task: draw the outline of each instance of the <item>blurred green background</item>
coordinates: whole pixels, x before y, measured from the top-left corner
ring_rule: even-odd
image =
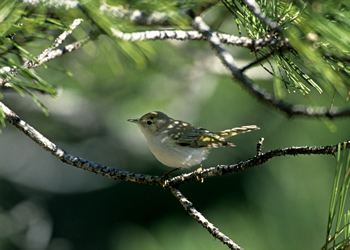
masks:
[[[136,125],[126,122],[130,118],[137,118],[150,111],[160,110],[172,117],[212,130],[226,129],[237,126],[256,124],[261,130],[233,137],[230,141],[236,144],[236,148],[213,149],[203,167],[211,167],[220,164],[233,164],[255,156],[257,143],[260,137],[265,137],[263,152],[278,148],[297,146],[315,146],[330,145],[349,140],[349,123],[348,119],[327,120],[288,118],[274,109],[257,101],[235,83],[206,41],[153,41],[144,43],[152,52],[145,64],[135,64],[123,56],[108,39],[102,36],[97,40],[86,44],[83,48],[50,62],[51,66],[58,66],[72,71],[73,77],[49,68],[39,68],[38,72],[47,82],[60,87],[59,97],[55,100],[48,96],[38,94],[39,98],[51,111],[47,118],[27,95],[24,99],[15,93],[5,92],[3,102],[33,127],[69,153],[108,166],[137,173],[161,175],[170,170],[157,161],[148,149],[146,141]],[[215,239],[199,224],[187,214],[181,205],[167,189],[108,179],[64,164],[37,145],[12,125],[7,124],[0,137],[0,249],[48,249],[52,250],[93,249],[227,249],[222,243]],[[320,249],[325,241],[329,202],[336,160],[333,156],[313,156],[276,157],[262,165],[239,173],[207,179],[203,183],[197,182],[179,186],[181,190],[200,212],[233,241],[246,249]],[[329,106],[333,95],[326,93],[320,95],[313,89],[307,97],[298,93],[285,94],[284,100],[296,104]],[[248,76],[261,86],[271,91],[273,79],[259,67],[247,72]],[[255,57],[240,49],[231,46],[230,50],[239,65],[245,65]],[[337,96],[334,105],[344,106],[344,100]],[[39,53],[42,49],[32,48],[33,54]],[[190,172],[194,168],[181,171]]]

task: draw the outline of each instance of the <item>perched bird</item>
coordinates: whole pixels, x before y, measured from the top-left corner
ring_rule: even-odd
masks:
[[[184,168],[200,164],[205,160],[211,148],[228,147],[236,146],[231,142],[225,140],[225,139],[234,135],[260,129],[260,128],[255,125],[243,126],[216,132],[211,132],[203,128],[195,126],[185,122],[168,117],[167,115],[159,111],[154,111],[148,113],[137,119],[129,119],[128,121],[137,124],[146,138],[150,149],[156,158],[165,165],[175,168],[175,169],[165,174],[163,178],[169,174],[181,168]]]

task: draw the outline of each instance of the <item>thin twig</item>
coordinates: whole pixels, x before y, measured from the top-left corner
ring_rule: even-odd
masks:
[[[71,52],[78,49],[91,40],[90,37],[87,37],[81,40],[67,45],[61,48],[55,49],[56,50],[51,50],[48,54],[41,58],[41,60],[37,62],[33,61],[26,62],[25,65],[26,68],[34,68],[40,66],[45,63],[63,55]]]
[[[298,105],[293,105],[277,99],[269,92],[248,80],[246,77],[238,67],[234,59],[230,53],[228,53],[221,43],[219,38],[213,35],[208,25],[203,21],[201,17],[196,17],[193,21],[193,27],[203,34],[208,40],[215,50],[217,55],[224,65],[228,68],[231,73],[232,77],[247,90],[251,94],[258,100],[270,105],[275,108],[283,112],[289,116],[302,116],[310,118],[314,118],[327,117],[331,119],[341,117],[346,117],[350,116],[350,109],[339,110],[334,107],[331,112],[327,108],[319,107],[314,108],[306,106]]]
[[[28,61],[23,64],[22,68],[25,69],[35,68],[40,66],[49,61],[50,61],[67,53],[69,53],[77,49],[78,49],[86,43],[91,40],[89,36],[79,41],[75,42],[54,50],[49,51],[44,57],[40,57],[40,61]],[[11,67],[6,66],[6,67],[0,69],[0,73],[2,74],[7,73],[7,77],[3,78],[0,78],[0,88],[11,80],[11,78],[18,76],[18,74],[22,71],[16,67],[17,66]]]
[[[237,250],[242,249],[228,237],[224,234],[202,215],[185,196],[181,193],[179,189],[174,187],[169,187],[172,193],[179,201],[190,216],[191,216],[205,228],[209,233],[226,245],[231,249],[233,249]]]
[[[334,91],[331,103],[330,107],[329,112],[331,112],[333,107],[335,97],[336,91],[336,89],[334,89]]]
[[[262,152],[262,148],[264,139],[265,138],[261,137],[257,144],[257,156],[259,156],[262,154],[261,150]]]
[[[54,43],[48,48],[44,50],[41,54],[37,56],[35,61],[31,60],[24,63],[22,66],[23,69],[28,69],[37,67],[47,62],[65,54],[73,51],[78,49],[86,43],[92,39],[89,36],[81,40],[67,45],[61,48],[57,48],[72,32],[84,19],[75,19],[71,26],[70,25],[70,30],[63,32],[59,37],[55,39]],[[11,78],[15,77],[19,74],[21,70],[15,66],[11,67],[6,66],[0,69],[0,74],[7,74],[7,77],[3,78],[0,78],[0,86],[4,85],[4,84],[10,82]]]
[[[65,31],[55,39],[55,40],[51,47],[50,47],[46,49],[37,57],[37,61],[40,62],[46,57],[55,49],[61,44],[62,44],[65,39],[71,34],[72,34],[73,30],[83,22],[83,19],[75,19],[71,25],[69,30]],[[35,64],[35,62],[30,62],[30,61],[27,63],[31,64]]]
[[[274,50],[269,53],[268,53],[254,61],[241,68],[242,73],[248,69],[253,67],[254,66],[258,64],[260,64],[264,61],[270,57],[274,54],[275,54],[277,50]]]

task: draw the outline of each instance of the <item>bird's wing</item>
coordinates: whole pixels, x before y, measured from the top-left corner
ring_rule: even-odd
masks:
[[[235,146],[233,143],[225,141],[225,139],[219,135],[211,132],[203,128],[197,127],[187,126],[189,127],[183,127],[171,136],[175,141],[176,144],[183,147],[200,148],[213,148],[231,146]]]

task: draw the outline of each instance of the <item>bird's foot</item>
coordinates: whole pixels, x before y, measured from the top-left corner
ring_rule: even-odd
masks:
[[[168,178],[169,180],[169,176],[167,172],[166,175],[165,173],[161,179],[161,184],[164,189],[168,184],[169,182]]]
[[[163,188],[168,185],[169,181],[169,174],[174,172],[178,170],[179,169],[181,168],[176,168],[164,174],[162,178],[161,179],[161,184]]]
[[[194,171],[194,175],[195,174],[198,181],[201,181],[202,184],[204,181],[204,179],[199,177],[199,175],[202,171],[203,170],[202,165],[202,164],[198,167],[200,168],[198,168]]]

